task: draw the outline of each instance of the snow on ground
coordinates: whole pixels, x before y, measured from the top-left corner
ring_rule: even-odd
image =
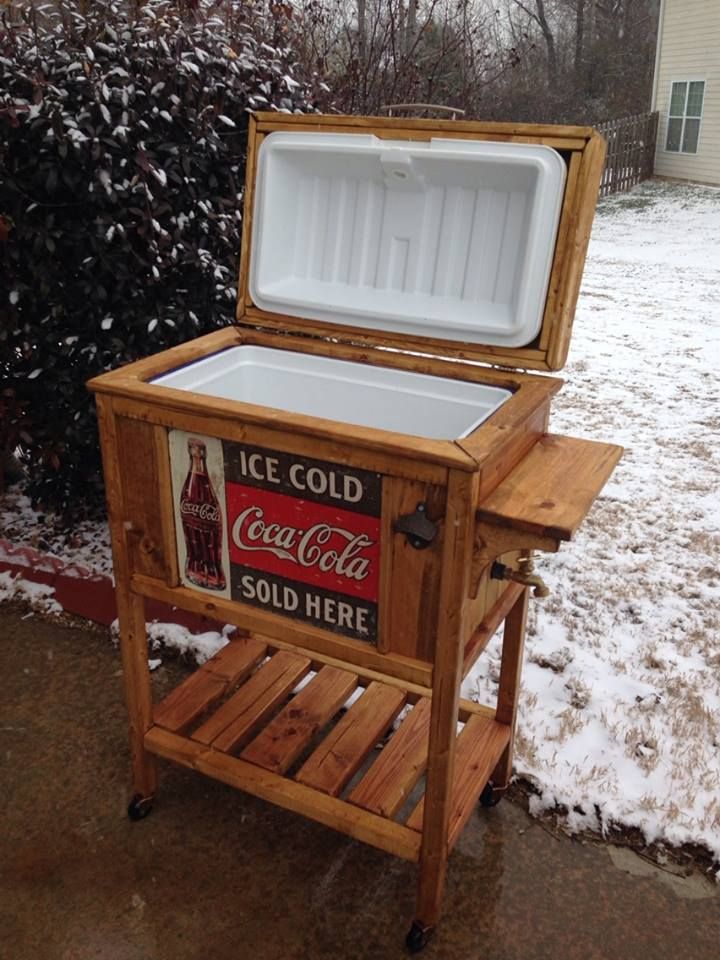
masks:
[[[62,613],[62,606],[53,598],[54,588],[48,585],[35,583],[18,577],[14,577],[8,572],[0,572],[0,603],[7,600],[18,600],[28,603],[37,610],[43,613]]]
[[[83,521],[75,524],[70,535],[59,516],[51,514],[40,514],[32,508],[30,500],[20,487],[16,486],[9,489],[4,496],[0,496],[0,539],[5,539],[14,545],[25,545],[69,563],[75,563],[105,575],[112,575],[112,562],[108,524]]]
[[[704,844],[720,859],[720,501],[718,496],[720,412],[715,384],[720,361],[720,189],[650,183],[602,202],[595,224],[563,390],[553,404],[552,431],[623,444],[627,452],[574,543],[538,563],[554,593],[547,600],[532,603],[516,749],[516,771],[536,785],[535,811],[565,805],[569,829],[605,829],[612,824],[639,827],[650,841]],[[58,526],[39,521],[21,493],[8,493],[0,504],[0,535],[108,573],[110,569],[107,529],[86,524],[69,539]],[[193,639],[181,627],[153,625],[150,640],[189,652],[202,661],[224,642],[219,633]],[[497,639],[466,683],[465,692],[490,702],[496,690],[499,645]]]
[[[607,828],[611,823],[639,827],[650,841],[702,843],[720,859],[720,479],[718,377],[720,359],[720,189],[650,183],[602,203],[594,227],[564,387],[553,408],[551,431],[623,444],[626,453],[574,543],[537,563],[553,592],[549,600],[533,602],[516,749],[516,772],[538,786],[535,810],[567,806],[569,827]],[[489,661],[481,662],[466,689],[485,699],[496,689],[489,677],[497,666],[497,641]]]

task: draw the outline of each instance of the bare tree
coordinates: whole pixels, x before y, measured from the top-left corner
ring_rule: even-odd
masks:
[[[374,114],[382,104],[414,101],[437,102],[465,109],[470,117],[587,123],[646,109],[651,77],[658,0],[294,0],[294,43],[305,63],[328,80],[334,107],[343,112]]]

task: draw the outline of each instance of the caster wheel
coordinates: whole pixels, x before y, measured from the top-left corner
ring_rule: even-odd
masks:
[[[484,808],[490,808],[496,806],[500,801],[502,797],[495,794],[495,787],[492,781],[488,781],[481,794],[479,799],[480,805]]]
[[[152,809],[154,797],[145,797],[135,794],[131,800],[127,810],[128,817],[132,821],[138,821],[143,819],[148,816]]]
[[[406,946],[409,952],[414,954],[419,952],[424,949],[431,937],[432,933],[432,928],[424,928],[414,920],[406,937]]]

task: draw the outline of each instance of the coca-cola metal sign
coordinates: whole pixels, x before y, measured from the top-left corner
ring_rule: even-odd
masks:
[[[381,474],[246,444],[190,436],[178,431],[170,431],[180,566],[183,580],[191,585],[352,638],[377,642],[380,553]],[[176,463],[184,459],[185,478]]]

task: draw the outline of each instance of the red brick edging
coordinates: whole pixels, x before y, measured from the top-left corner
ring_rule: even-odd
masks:
[[[76,563],[67,562],[24,545],[15,545],[0,537],[0,573],[8,572],[13,576],[38,584],[43,584],[54,588],[54,598],[66,612],[109,626],[117,617],[113,578]],[[222,625],[210,619],[152,600],[146,600],[146,618],[150,621],[178,624],[195,633],[222,630]]]

